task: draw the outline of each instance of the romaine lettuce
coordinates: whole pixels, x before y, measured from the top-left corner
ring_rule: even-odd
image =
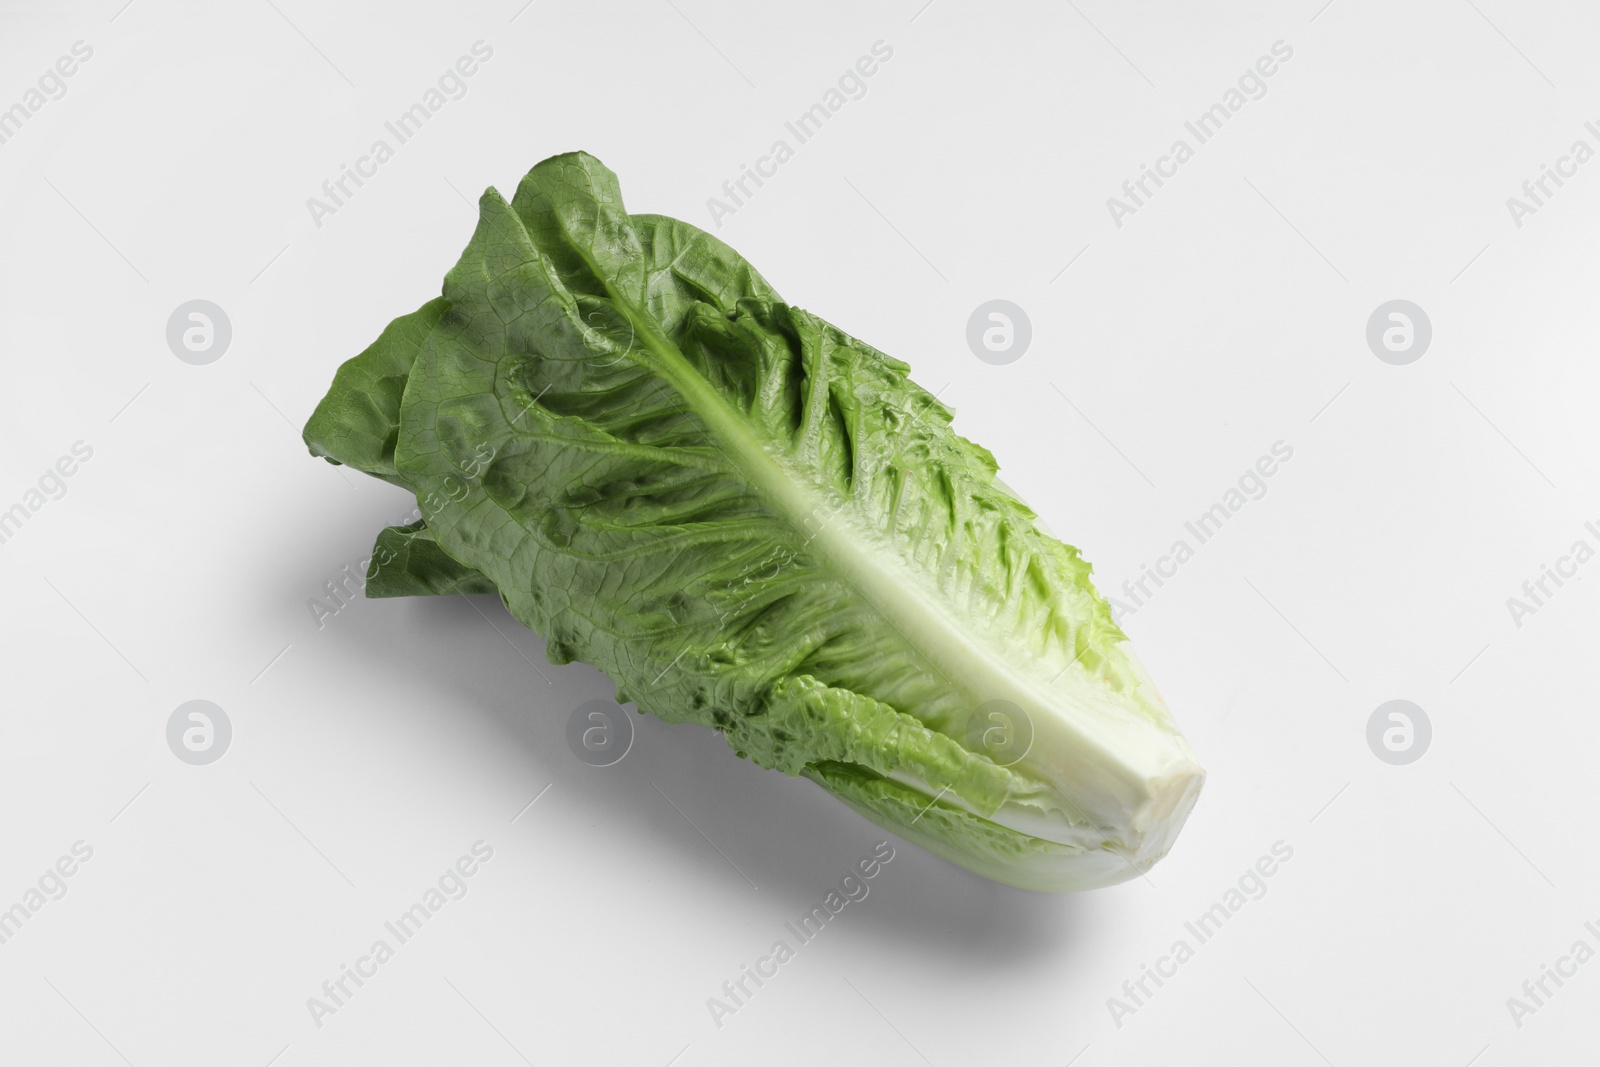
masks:
[[[371,347],[342,366],[304,431],[311,452],[403,486],[416,495],[423,521],[382,532],[368,596],[498,591],[510,613],[547,638],[551,662],[591,662],[617,683],[617,697],[670,722],[696,722],[720,731],[740,757],[816,782],[868,818],[978,873],[1023,888],[1073,891],[1132,878],[1167,852],[1198,794],[1204,774],[1113,620],[1078,551],[1040,532],[1033,512],[998,481],[992,454],[952,432],[950,409],[907,378],[908,367],[780,298],[751,265],[718,239],[673,218],[626,213],[613,173],[580,152],[547,159],[527,173],[510,204],[491,188],[481,197],[478,228],[437,298],[392,323]]]

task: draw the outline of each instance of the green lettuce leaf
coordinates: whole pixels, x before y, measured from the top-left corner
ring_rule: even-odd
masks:
[[[379,598],[456,593],[467,595],[497,593],[497,589],[492,581],[481,573],[456,561],[439,546],[421,519],[411,524],[386,528],[378,534],[363,592],[370,598]]]
[[[393,323],[372,346],[342,367],[304,432],[312,453],[400,484],[416,495],[423,522],[381,534],[369,595],[498,590],[509,611],[547,639],[551,662],[591,662],[617,683],[617,697],[670,722],[695,722],[720,731],[739,755],[791,775],[803,774],[867,817],[982,875],[1025,888],[1063,890],[1110,884],[1139,874],[1168,851],[1198,793],[1204,775],[1100,596],[1078,551],[1042,533],[1033,512],[997,480],[994,456],[951,430],[951,410],[908,378],[908,367],[779,297],[754,268],[718,239],[675,219],[626,213],[614,174],[580,152],[545,160],[526,175],[509,204],[492,188],[481,197],[479,225],[437,299]]]

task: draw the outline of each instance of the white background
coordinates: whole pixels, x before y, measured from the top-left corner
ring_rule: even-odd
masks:
[[[1600,118],[1594,11],[1575,2],[1023,3],[742,4],[709,0],[423,4],[102,2],[0,4],[0,108],[13,104],[80,39],[94,55],[0,150],[0,510],[16,503],[80,439],[94,454],[0,549],[4,684],[0,740],[0,907],[10,906],[80,839],[94,854],[0,951],[0,1061],[10,1064],[886,1063],[1538,1064],[1592,1059],[1600,963],[1587,964],[1518,1028],[1505,1003],[1597,921],[1597,562],[1517,627],[1505,603],[1600,519],[1596,352],[1600,162],[1591,163],[1518,228],[1505,203]],[[542,644],[489,598],[354,602],[318,628],[306,603],[413,505],[399,490],[309,458],[298,431],[341,361],[437,291],[474,225],[473,199],[551,154],[584,147],[619,173],[629,206],[712,227],[707,202],[880,39],[894,57],[718,231],[791,299],[910,363],[1059,535],[1083,548],[1108,593],[1157,558],[1277,440],[1294,458],[1125,625],[1211,776],[1177,848],[1144,880],[1076,897],[1039,896],[988,883],[902,842],[870,890],[718,1029],[705,1004],[886,836],[811,785],[740,762],[712,732],[639,717],[633,751],[605,770],[575,760],[563,737],[572,708],[613,691],[590,667],[547,665]],[[478,39],[495,50],[467,87],[320,228],[305,205]],[[479,839],[494,858],[338,1012],[315,1026],[306,1002]],[[1294,56],[1138,213],[1115,226],[1105,203],[1281,39]],[[1294,858],[1120,1027],[1107,1004],[1279,840]],[[991,297],[1026,308],[1035,338],[1020,362],[992,367],[966,348],[966,317]],[[1367,749],[1367,717],[1394,697],[1425,708],[1435,737],[1419,763],[1390,767]],[[235,734],[221,761],[194,768],[167,749],[167,717],[196,697],[224,707]],[[1367,316],[1395,297],[1425,308],[1435,337],[1421,360],[1391,367],[1366,347]],[[234,340],[211,366],[181,363],[164,339],[172,309],[200,297],[226,309]]]

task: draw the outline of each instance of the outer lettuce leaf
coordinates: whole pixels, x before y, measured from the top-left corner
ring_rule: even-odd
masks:
[[[312,453],[404,487],[394,464],[402,395],[417,354],[450,305],[437,297],[412,314],[394,320],[371,346],[339,368],[333,387],[317,407],[307,425],[304,437]]]
[[[782,300],[751,266],[719,240],[675,219],[626,214],[614,176],[590,155],[554,156],[529,171],[509,204],[491,189],[480,200],[480,224],[437,300],[393,323],[373,346],[343,366],[305,433],[312,452],[401,484],[416,494],[425,525],[384,532],[373,596],[497,588],[511,613],[547,638],[550,660],[591,662],[617,682],[618,698],[672,722],[697,722],[721,731],[738,754],[791,775],[803,773],[872,819],[988,877],[1034,889],[1076,889],[1125,880],[1166,854],[1204,777],[1112,618],[1077,550],[1042,533],[1032,512],[997,480],[993,456],[951,431],[951,411],[907,378],[908,367]]]
[[[422,521],[418,520],[412,524],[387,528],[379,534],[372,555],[364,591],[367,597],[377,598],[458,593],[466,595],[498,593],[492,581],[476,570],[453,559],[440,547]]]

